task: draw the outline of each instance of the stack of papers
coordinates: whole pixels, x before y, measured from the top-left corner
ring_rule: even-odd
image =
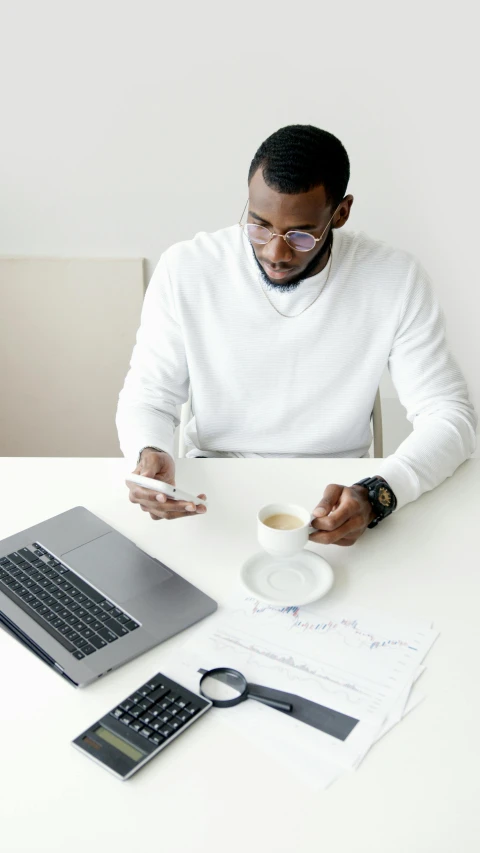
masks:
[[[423,661],[438,634],[429,624],[404,622],[394,616],[362,608],[317,606],[310,611],[305,607],[274,607],[245,596],[203,623],[180,652],[175,662],[175,676],[187,686],[198,692],[199,670],[224,666],[239,670],[249,682],[296,694],[353,719],[348,736],[335,736],[252,700],[224,709],[214,709],[213,713],[248,737],[261,749],[287,765],[289,769],[319,788],[326,788],[345,771],[357,768],[373,744],[403,718],[424,697],[411,697],[412,686],[424,670]]]

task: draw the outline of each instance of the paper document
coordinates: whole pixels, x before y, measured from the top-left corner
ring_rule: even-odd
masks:
[[[236,726],[267,750],[310,775],[321,776],[320,765],[325,767],[324,779],[337,777],[344,769],[357,767],[374,742],[400,720],[406,711],[412,685],[423,669],[422,661],[438,635],[427,623],[412,623],[365,608],[319,606],[310,611],[306,608],[269,606],[247,596],[237,601],[228,609],[223,609],[202,624],[181,651],[178,663],[183,668],[182,677],[193,689],[198,689],[198,670],[224,666],[239,670],[248,681],[299,695],[359,721],[344,741],[250,700],[236,707],[221,710],[222,718],[227,724]]]

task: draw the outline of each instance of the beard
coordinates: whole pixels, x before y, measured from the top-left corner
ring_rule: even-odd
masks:
[[[263,281],[267,288],[279,292],[290,292],[295,290],[304,280],[312,275],[317,267],[324,258],[327,257],[332,245],[333,231],[330,229],[324,244],[316,255],[315,254],[305,269],[297,276],[295,276],[287,282],[273,281],[269,278],[257,258],[254,250],[253,255]]]

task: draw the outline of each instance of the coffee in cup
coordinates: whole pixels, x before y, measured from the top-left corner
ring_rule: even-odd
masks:
[[[307,543],[310,533],[315,532],[311,525],[312,516],[309,511],[299,505],[275,503],[262,507],[257,514],[257,534],[260,545],[270,555],[278,557],[290,557],[302,550]]]
[[[273,529],[288,530],[296,529],[302,527],[304,523],[301,518],[287,513],[276,513],[264,519],[263,524]]]

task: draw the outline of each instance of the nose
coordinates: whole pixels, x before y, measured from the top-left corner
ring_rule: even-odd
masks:
[[[294,256],[294,252],[282,236],[276,235],[265,245],[263,250],[262,259],[273,265],[284,263],[288,265],[292,260]]]

